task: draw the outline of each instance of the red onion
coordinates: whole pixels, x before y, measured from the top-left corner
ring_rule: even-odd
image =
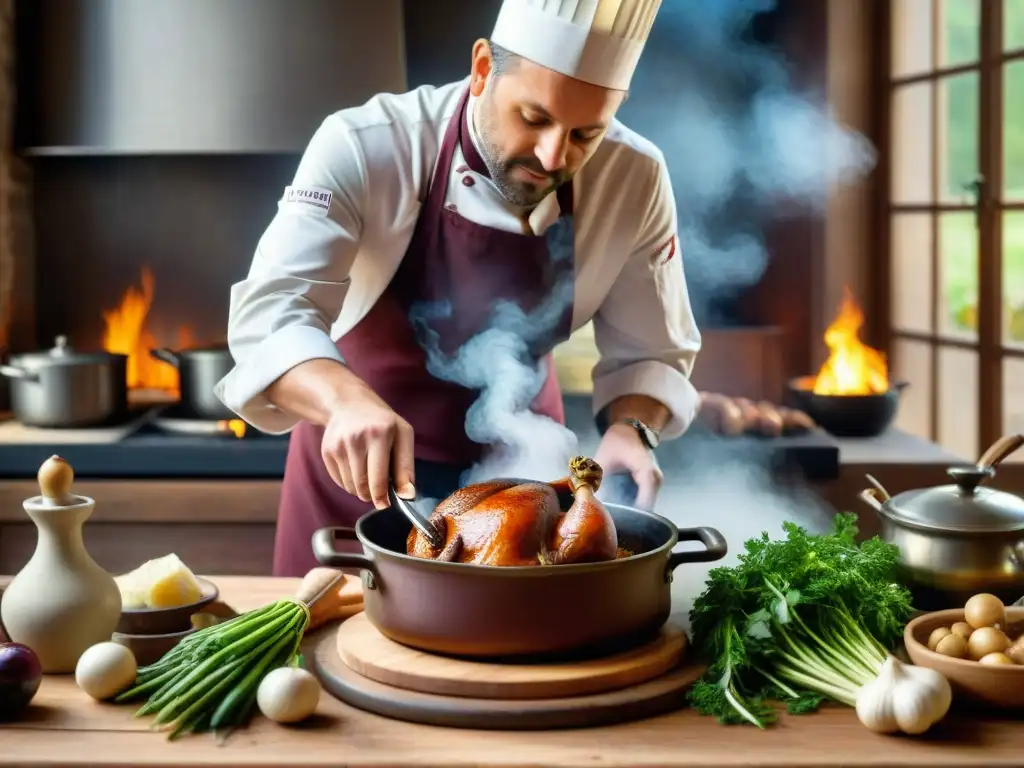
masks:
[[[42,670],[40,662],[34,651],[26,645],[13,642],[0,643],[0,721],[13,719],[17,717],[26,709],[38,690],[42,679]]]

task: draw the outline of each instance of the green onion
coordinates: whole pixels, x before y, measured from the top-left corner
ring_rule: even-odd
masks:
[[[153,727],[166,729],[170,740],[185,734],[225,728],[233,729],[244,724],[253,711],[258,686],[267,673],[278,667],[293,664],[310,617],[308,606],[297,599],[284,599],[192,633],[153,664],[138,668],[134,686],[115,697],[118,702],[141,700],[145,702],[135,713],[136,718],[154,714]]]

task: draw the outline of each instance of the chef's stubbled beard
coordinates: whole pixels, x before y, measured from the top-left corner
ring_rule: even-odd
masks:
[[[566,170],[551,172],[547,171],[535,156],[525,156],[506,159],[502,158],[500,148],[494,140],[495,124],[491,117],[493,109],[493,95],[488,88],[481,99],[478,129],[482,158],[493,182],[505,199],[514,205],[529,207],[536,205],[560,186],[572,178],[572,173]],[[529,182],[513,181],[508,174],[517,166],[521,166],[533,172],[547,177],[552,181],[543,187]]]

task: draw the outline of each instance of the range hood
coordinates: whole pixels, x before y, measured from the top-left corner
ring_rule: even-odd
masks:
[[[19,146],[27,154],[300,153],[321,121],[333,111],[364,102],[379,92],[406,90],[402,0],[22,0],[18,4],[20,73]]]

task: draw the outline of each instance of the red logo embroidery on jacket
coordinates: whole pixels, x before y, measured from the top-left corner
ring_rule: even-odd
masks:
[[[655,254],[658,266],[664,266],[676,255],[677,247],[677,238],[674,233],[669,239]]]

